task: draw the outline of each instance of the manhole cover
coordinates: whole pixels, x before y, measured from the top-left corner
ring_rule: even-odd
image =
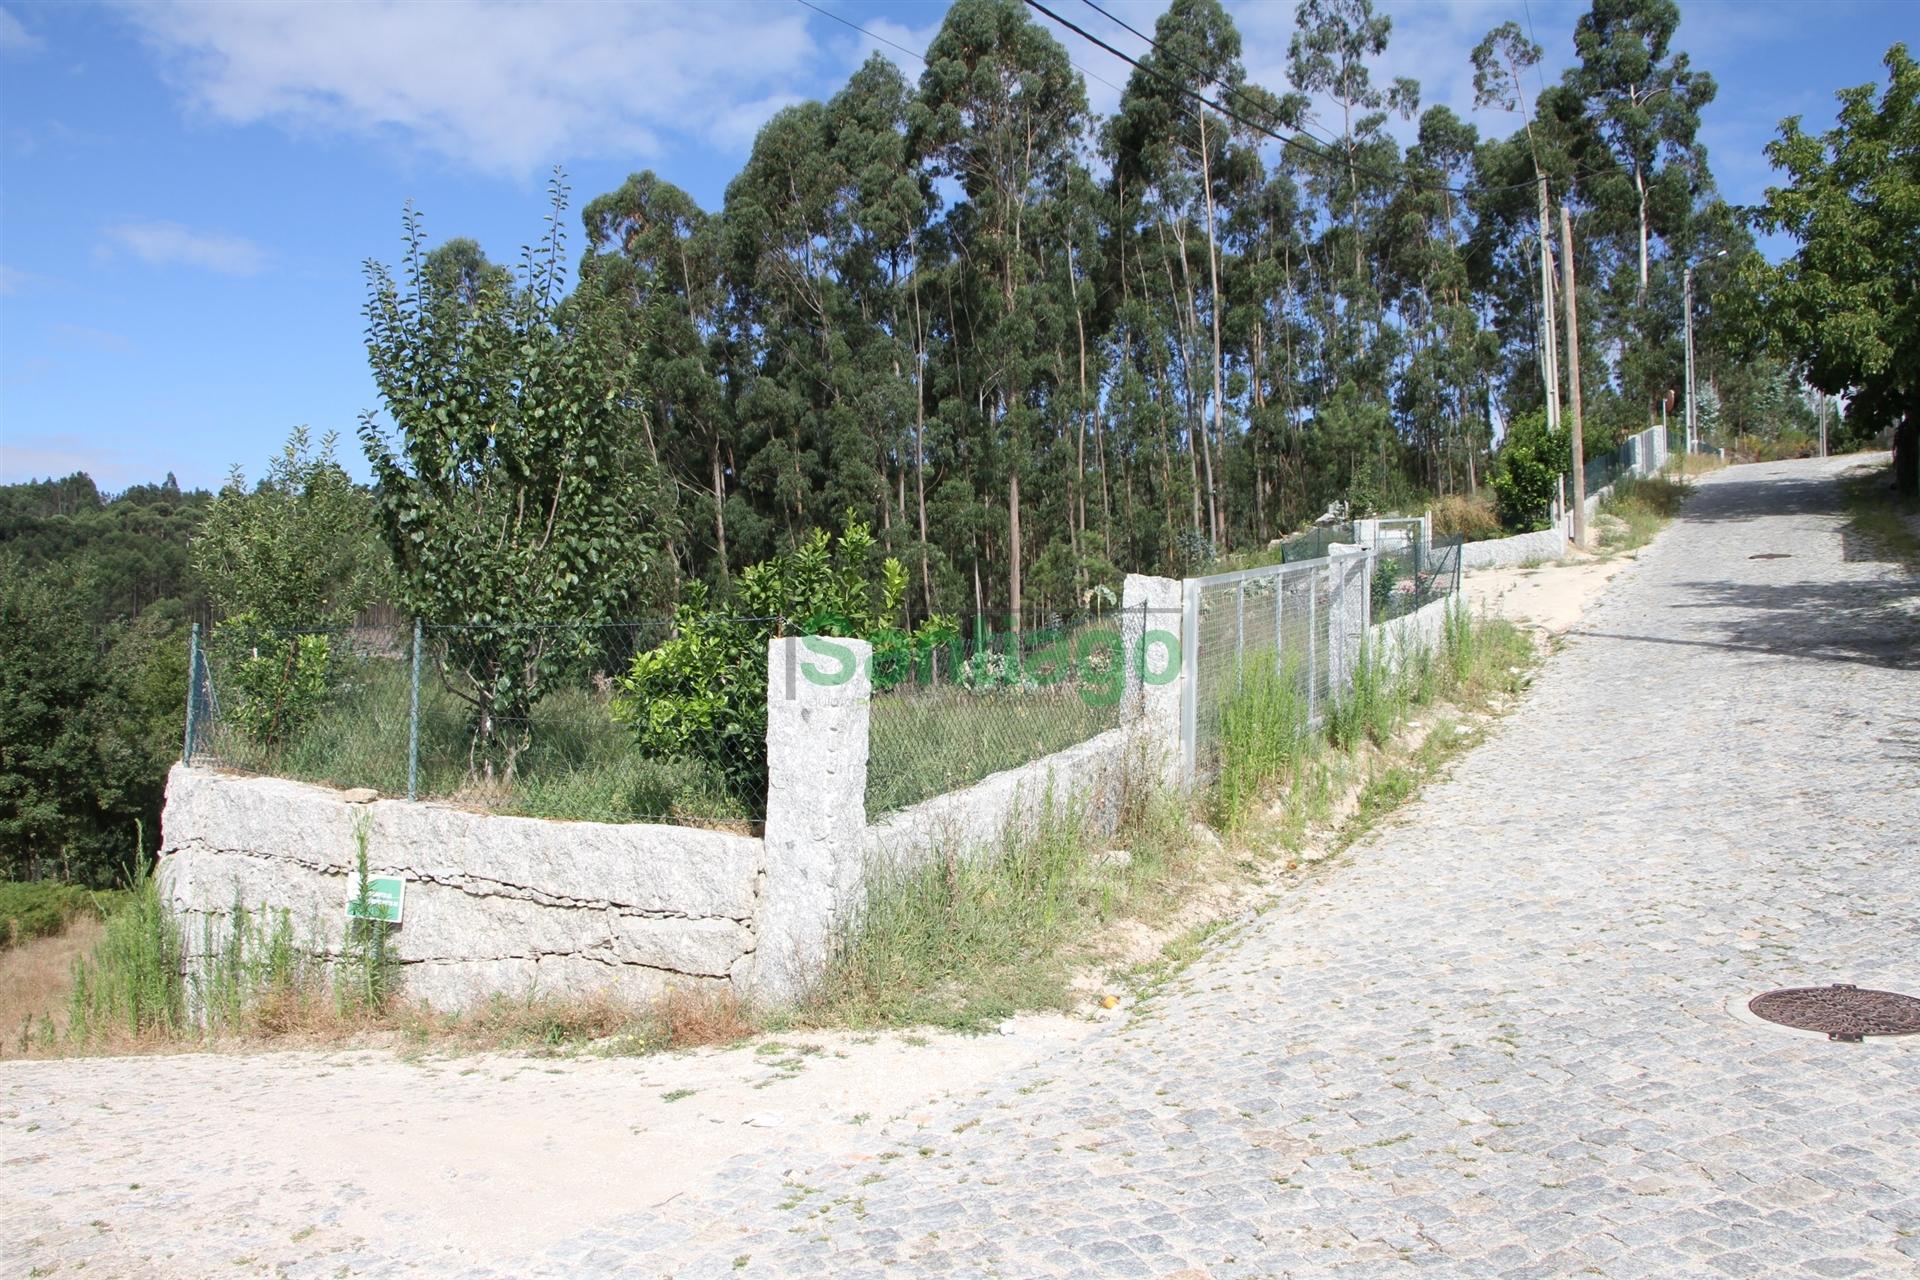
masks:
[[[1792,558],[1791,553],[1759,553],[1750,555],[1748,559],[1755,560],[1770,560],[1788,558]]]
[[[1867,1035],[1886,1036],[1920,1033],[1920,998],[1841,984],[1824,987],[1781,989],[1763,993],[1749,1002],[1750,1012],[1763,1019],[1783,1026],[1823,1033],[1833,1040],[1857,1042]]]

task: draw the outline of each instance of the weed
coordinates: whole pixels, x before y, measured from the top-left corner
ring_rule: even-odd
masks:
[[[93,956],[75,961],[69,1005],[68,1037],[85,1044],[115,1035],[141,1039],[178,1032],[185,1020],[181,963],[181,938],[178,925],[162,898],[144,857],[137,855],[125,904],[109,920]]]

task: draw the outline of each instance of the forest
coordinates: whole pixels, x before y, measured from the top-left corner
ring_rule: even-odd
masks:
[[[1127,571],[1188,573],[1298,530],[1329,512],[1423,511],[1438,501],[1486,534],[1529,518],[1493,501],[1508,456],[1521,447],[1565,453],[1575,404],[1589,458],[1664,417],[1679,428],[1690,307],[1701,439],[1786,452],[1807,449],[1822,411],[1837,446],[1901,426],[1913,466],[1914,221],[1913,176],[1920,82],[1903,46],[1888,53],[1889,86],[1843,89],[1840,126],[1816,138],[1788,120],[1768,152],[1783,183],[1760,208],[1734,208],[1718,193],[1699,130],[1716,84],[1677,44],[1674,0],[1595,0],[1574,26],[1572,65],[1548,82],[1541,49],[1513,22],[1491,29],[1471,54],[1477,101],[1511,123],[1494,137],[1379,69],[1393,26],[1368,0],[1300,0],[1282,84],[1253,83],[1233,20],[1216,0],[1174,0],[1151,29],[1134,30],[1091,3],[955,0],[912,79],[876,53],[829,100],[786,107],[764,125],[716,211],[649,170],[572,212],[558,175],[546,233],[510,268],[465,238],[430,244],[424,214],[408,209],[403,261],[368,264],[367,347],[382,407],[359,424],[373,484],[358,487],[302,434],[258,485],[236,476],[219,496],[164,483],[104,496],[85,475],[0,488],[0,607],[5,608],[0,840],[8,874],[108,880],[136,818],[153,827],[166,761],[178,754],[187,622],[244,616],[265,627],[334,626],[371,602],[431,625],[473,627],[459,654],[478,724],[527,717],[555,657],[498,624],[663,619],[688,606],[746,612],[829,534],[871,530],[871,568],[890,563],[887,624],[906,634],[977,618],[1016,632],[1076,615]],[[1089,111],[1084,66],[1129,68],[1112,116]],[[1803,245],[1799,258],[1769,266],[1754,234],[1783,231]],[[1577,362],[1565,327],[1565,278],[1576,280]]]

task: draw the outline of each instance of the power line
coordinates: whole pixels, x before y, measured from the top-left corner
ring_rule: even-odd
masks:
[[[1023,0],[1027,5],[1059,25],[1207,108],[1247,128],[1322,161],[1345,165],[1354,172],[1363,173],[1389,185],[1401,185],[1412,189],[1446,192],[1466,199],[1473,191],[1490,192],[1530,189],[1533,183],[1516,183],[1491,186],[1457,187],[1443,183],[1419,182],[1401,175],[1394,175],[1308,146],[1299,132],[1290,138],[1245,117],[1161,73],[1049,9],[1037,0]],[[1149,37],[1141,36],[1157,50],[1160,46]]]
[[[905,54],[925,65],[927,61],[925,54],[889,39],[844,17],[807,0],[795,0],[802,6],[869,38]],[[1069,59],[1070,63],[1085,77],[1112,90],[1117,94],[1123,92],[1122,87],[1094,73],[1082,65]]]
[[[1190,73],[1196,72],[1196,68],[1191,64],[1171,54],[1152,37],[1092,0],[1081,0],[1085,5],[1125,30]],[[1298,133],[1326,146],[1337,145],[1330,139],[1322,138],[1304,126],[1299,126]],[[1245,95],[1245,91],[1221,83],[1222,92],[1231,95]]]

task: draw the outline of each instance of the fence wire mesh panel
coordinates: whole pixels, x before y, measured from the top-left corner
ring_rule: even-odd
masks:
[[[1194,633],[1183,641],[1190,647],[1193,767],[1196,778],[1211,778],[1218,770],[1222,751],[1232,750],[1234,737],[1257,724],[1269,730],[1275,717],[1294,718],[1298,732],[1305,733],[1317,719],[1329,696],[1330,581],[1327,560],[1317,560],[1227,576],[1234,580],[1200,579]]]
[[[1140,710],[1140,693],[1128,688],[1126,663],[1138,657],[1128,652],[1119,611],[1064,621],[1015,635],[988,635],[982,627],[910,665],[876,667],[870,711],[866,806],[869,820],[1046,757],[1122,725]]]
[[[1424,548],[1417,536],[1407,542],[1385,541],[1377,551],[1371,584],[1370,617],[1375,624],[1404,616],[1456,590],[1458,585],[1462,537]]]
[[[386,794],[404,794],[408,767],[410,638],[404,630],[382,625],[298,630],[261,627],[239,620],[208,629],[200,639],[190,691],[188,762],[348,788],[372,787]]]
[[[497,813],[610,822],[663,821],[732,826],[756,822],[764,812],[765,756],[764,638],[772,619],[710,619],[709,633],[733,633],[738,651],[763,655],[704,674],[661,660],[650,683],[635,688],[636,657],[656,654],[674,636],[673,623],[664,619],[594,624],[486,624],[413,628],[407,624],[273,632],[231,623],[211,629],[199,644],[189,702],[188,762],[398,796],[440,800]]]

